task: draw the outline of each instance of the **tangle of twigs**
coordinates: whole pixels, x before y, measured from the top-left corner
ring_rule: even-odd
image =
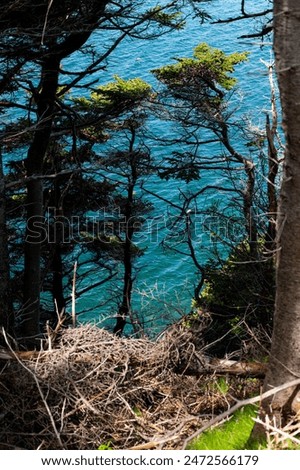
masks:
[[[102,329],[90,325],[63,329],[55,341],[49,342],[49,350],[23,354],[7,350],[0,358],[0,400],[1,404],[0,421],[0,449],[97,449],[101,444],[116,449],[180,449],[186,438],[211,419],[216,413],[220,413],[239,400],[259,391],[260,380],[248,380],[242,377],[228,376],[228,392],[217,387],[217,377],[211,369],[207,374],[200,372],[204,360],[196,343],[192,341],[189,330],[179,325],[171,329],[154,342],[148,339],[120,338]],[[195,368],[196,363],[199,367],[199,374],[187,375],[186,371]]]

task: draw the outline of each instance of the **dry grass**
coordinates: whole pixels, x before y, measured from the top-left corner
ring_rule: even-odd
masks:
[[[188,376],[184,373],[193,363],[201,361],[201,353],[186,328],[182,328],[177,325],[155,342],[145,339],[133,339],[119,338],[102,329],[90,326],[63,330],[54,348],[25,359],[0,361],[0,398],[1,402],[0,423],[0,449],[97,449],[99,445],[107,444],[114,449],[144,448],[169,449],[181,448],[187,436],[212,418],[214,414],[226,409],[236,401],[259,391],[260,381],[240,378],[227,378],[229,388],[225,391],[211,385],[218,379],[211,375]]]

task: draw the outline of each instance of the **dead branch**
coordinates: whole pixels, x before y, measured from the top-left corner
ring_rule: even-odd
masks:
[[[268,420],[264,421],[258,418],[255,418],[254,421],[259,424],[265,427],[267,432],[273,431],[271,432],[276,435],[280,435],[284,440],[285,441],[290,440],[293,442],[298,446],[300,446],[300,440],[296,438],[291,434],[283,429],[281,429],[275,426],[271,425],[269,421]],[[299,428],[298,426],[297,432],[299,433]]]

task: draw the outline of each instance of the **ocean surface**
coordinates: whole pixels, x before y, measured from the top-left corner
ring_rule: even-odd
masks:
[[[246,116],[253,127],[264,128],[265,114],[270,108],[270,92],[266,64],[273,60],[271,42],[267,38],[262,48],[261,38],[240,40],[239,37],[260,30],[264,20],[246,20],[224,24],[212,24],[210,20],[200,25],[199,19],[190,18],[185,29],[167,35],[153,41],[125,40],[117,49],[109,59],[106,70],[101,73],[100,83],[106,83],[112,80],[115,73],[124,79],[140,77],[149,82],[155,89],[158,85],[150,70],[174,62],[174,57],[192,57],[194,47],[203,41],[228,53],[249,51],[249,60],[236,67],[235,76],[238,80],[237,90],[232,98],[232,105],[236,110],[234,115],[242,119]],[[194,287],[197,282],[197,273],[191,259],[186,254],[162,249],[161,242],[166,234],[167,206],[162,202],[157,204],[145,223],[144,230],[137,236],[136,243],[146,249],[144,254],[135,262],[136,278],[134,285],[133,308],[144,321],[146,331],[154,333],[190,310]],[[91,322],[105,326],[109,325],[116,312],[117,306],[116,296],[120,283],[116,282],[89,292],[76,299],[76,310],[80,321]],[[240,0],[213,0],[209,2],[203,2],[203,8],[216,20],[240,15]],[[187,190],[186,185],[175,180],[163,181],[152,177],[147,182],[148,189],[166,199],[173,201],[178,200],[179,190]],[[210,258],[212,246],[209,234],[201,233],[201,220],[196,234],[199,238],[196,244],[197,255],[203,264]],[[204,204],[208,206],[216,202],[223,204],[225,195],[214,191],[206,196]],[[247,2],[254,12],[271,6],[267,0]],[[208,172],[202,177],[201,184],[218,184],[218,175]],[[79,282],[78,291],[97,279],[97,273]],[[155,122],[156,129],[163,136],[167,132],[162,122]],[[247,151],[237,136],[235,144],[240,150]],[[154,150],[161,155],[166,149],[158,145]],[[95,35],[92,41],[102,40]],[[106,298],[112,300],[105,303]]]

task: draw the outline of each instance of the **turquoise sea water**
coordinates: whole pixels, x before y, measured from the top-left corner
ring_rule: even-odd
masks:
[[[263,48],[259,39],[240,40],[241,36],[260,29],[262,21],[242,21],[224,24],[199,23],[198,19],[190,19],[185,30],[167,35],[151,42],[131,40],[124,41],[110,58],[105,72],[101,72],[101,83],[109,82],[116,74],[126,79],[138,76],[148,81],[155,87],[157,84],[150,70],[171,62],[174,57],[191,56],[194,48],[199,42],[206,42],[212,46],[223,49],[226,53],[250,51],[249,60],[237,67],[235,75],[239,81],[238,89],[233,98],[233,106],[237,108],[236,116],[247,116],[253,126],[264,128],[265,113],[270,107],[269,101],[270,93],[266,69],[262,60],[269,62],[272,58],[271,42],[265,43]],[[160,203],[146,221],[144,230],[139,236],[137,243],[148,248],[136,264],[137,277],[134,287],[133,308],[138,310],[145,319],[145,325],[150,329],[157,329],[157,323],[161,327],[184,313],[189,311],[195,283],[195,268],[188,256],[163,250],[159,243],[167,231],[163,230],[167,216],[166,207]],[[76,308],[80,320],[107,325],[107,319],[114,315],[116,307],[114,291],[117,292],[118,283],[109,286],[105,293],[102,288],[89,292],[77,299]],[[215,0],[203,3],[203,8],[207,10],[214,20],[239,15],[240,0]],[[177,200],[179,188],[186,190],[185,185],[172,180],[167,182],[153,178],[147,182],[148,189],[169,200]],[[210,238],[201,232],[201,221],[198,228],[198,255],[203,263],[210,257]],[[207,172],[199,184],[218,183],[221,176]],[[221,200],[225,197],[214,191],[207,195],[204,203],[208,205],[217,200]],[[269,1],[248,2],[253,11],[269,7]],[[103,307],[98,306],[103,296],[114,300]],[[158,132],[163,136],[166,131],[163,123],[156,122]],[[245,151],[242,143],[237,138],[234,145]],[[168,151],[158,145],[155,151],[161,154]],[[79,287],[86,285],[95,278],[85,280]],[[97,35],[92,39],[97,41]]]

